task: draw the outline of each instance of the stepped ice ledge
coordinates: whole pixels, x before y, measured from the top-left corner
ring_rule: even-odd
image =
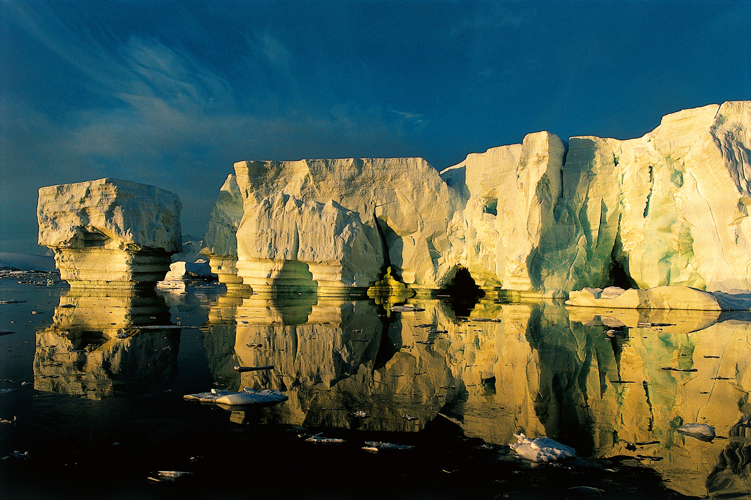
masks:
[[[39,188],[37,215],[39,227],[38,243],[54,250],[56,264],[62,278],[75,288],[118,288],[129,289],[152,288],[169,270],[171,262],[170,255],[181,252],[180,210],[181,204],[177,195],[151,186],[116,179],[107,178],[90,181]]]

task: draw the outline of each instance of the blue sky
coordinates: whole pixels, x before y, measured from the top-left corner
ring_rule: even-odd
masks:
[[[0,252],[44,253],[36,244],[36,192],[41,186],[113,177],[151,184],[178,194],[183,202],[182,231],[201,237],[220,187],[237,160],[292,160],[307,158],[421,156],[439,170],[462,161],[467,154],[522,141],[525,134],[546,129],[562,137],[592,135],[625,139],[638,137],[655,128],[664,114],[712,103],[751,99],[751,1],[297,1],[203,0],[74,1],[0,0]]]

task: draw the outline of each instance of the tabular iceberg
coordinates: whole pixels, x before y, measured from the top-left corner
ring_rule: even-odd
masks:
[[[432,291],[448,286],[459,269],[465,268],[481,288],[543,294],[612,286],[647,288],[678,285],[711,291],[751,288],[751,160],[751,101],[738,101],[681,111],[664,117],[657,128],[639,139],[623,140],[586,136],[570,138],[567,144],[550,132],[529,133],[521,144],[493,148],[482,154],[471,154],[462,162],[439,173],[421,158],[353,159],[282,161],[247,161],[235,163],[236,192],[226,183],[217,205],[205,239],[205,253],[216,261],[236,259],[236,280],[262,291],[338,293],[371,286],[384,279],[389,266],[396,278],[415,291]]]
[[[55,262],[62,279],[66,280],[74,287],[121,287],[128,288],[153,287],[169,270],[172,254],[181,252],[180,210],[182,206],[176,195],[155,187],[122,180],[106,178],[92,181],[39,188],[37,216],[39,226],[38,243],[52,249],[55,254]]]

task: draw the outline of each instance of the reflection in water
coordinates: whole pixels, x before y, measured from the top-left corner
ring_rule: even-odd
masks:
[[[552,437],[576,448],[582,456],[631,456],[662,474],[671,488],[686,495],[728,494],[749,489],[749,479],[751,359],[750,316],[688,311],[626,311],[578,308],[569,310],[551,302],[503,304],[484,299],[465,317],[458,317],[445,301],[412,299],[423,311],[388,314],[372,301],[341,301],[306,295],[291,298],[225,297],[213,306],[204,339],[210,367],[218,384],[235,390],[241,387],[281,389],[290,400],[264,412],[265,421],[309,426],[409,432],[418,431],[437,418],[448,418],[462,427],[466,435],[497,444],[513,442],[513,433]],[[677,433],[683,423],[704,423],[714,426],[719,437],[710,443]],[[251,366],[274,365],[275,370],[241,373],[230,370],[234,365]],[[248,420],[245,412],[234,412],[231,418],[238,423]],[[367,418],[353,416],[358,411],[366,412]]]
[[[154,384],[165,384],[175,377],[177,370],[177,355],[179,343],[179,329],[144,329],[138,328],[150,325],[169,325],[171,316],[164,300],[152,292],[109,292],[105,290],[71,290],[62,296],[54,314],[52,326],[38,331],[36,335],[36,350],[34,362],[34,386],[36,390],[86,396],[91,399],[96,399]]]

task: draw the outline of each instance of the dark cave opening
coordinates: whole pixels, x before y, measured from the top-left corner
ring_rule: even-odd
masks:
[[[458,317],[465,317],[469,316],[474,307],[485,294],[475,282],[468,269],[462,267],[458,267],[453,278],[446,287],[441,291],[448,296],[448,302]]]

